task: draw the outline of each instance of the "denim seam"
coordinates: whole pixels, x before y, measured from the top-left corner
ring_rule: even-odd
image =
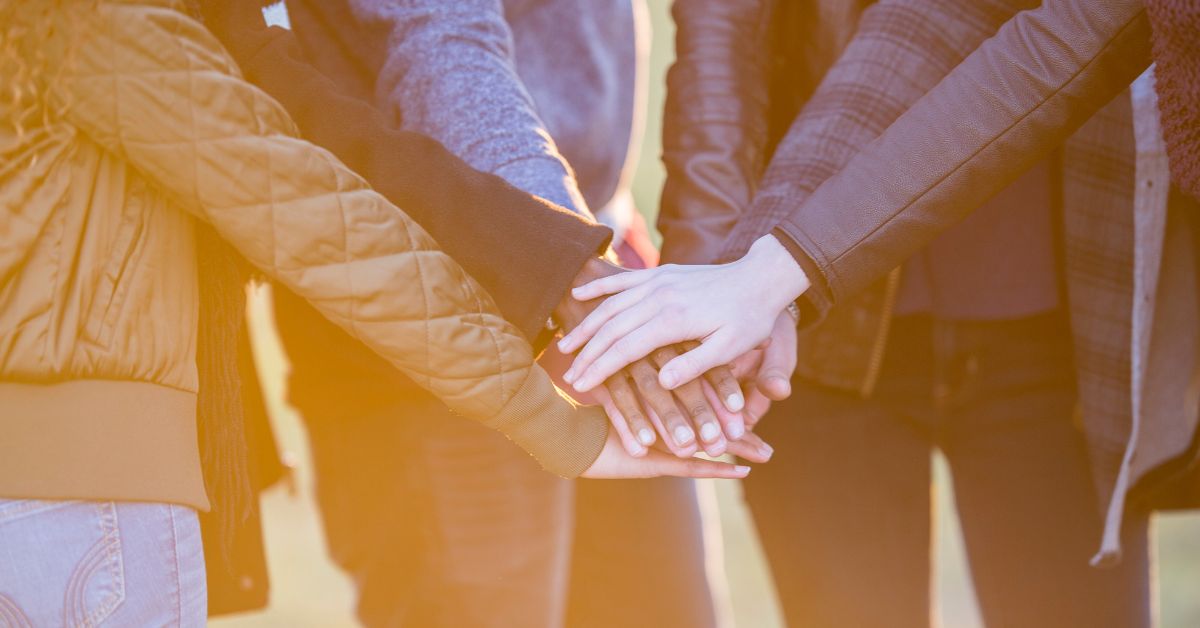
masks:
[[[102,539],[106,561],[112,576],[115,589],[108,599],[84,618],[83,626],[95,626],[108,617],[125,599],[122,551],[116,502],[95,504],[99,514],[98,521],[103,535]],[[81,586],[85,586],[92,576],[90,574]]]
[[[175,516],[174,505],[168,505],[166,506],[171,523],[172,545],[172,553],[175,564],[176,590],[174,591],[177,611],[177,620],[176,625],[181,626],[183,613],[182,606],[182,592],[181,569],[179,559],[179,546],[177,526]]]

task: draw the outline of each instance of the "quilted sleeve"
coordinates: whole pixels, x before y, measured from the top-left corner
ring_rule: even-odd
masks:
[[[578,409],[557,392],[546,373],[534,364],[531,348],[499,314],[490,297],[420,227],[327,152],[298,138],[294,125],[277,103],[242,79],[233,61],[207,30],[163,0],[136,3],[101,2],[82,19],[62,18],[72,8],[55,8],[65,25],[55,45],[70,59],[50,88],[50,100],[58,99],[66,118],[94,141],[123,158],[187,210],[211,224],[253,264],[310,302],[324,315],[372,348],[457,412],[505,433],[550,471],[575,477],[594,462],[606,437],[607,423],[600,410]]]

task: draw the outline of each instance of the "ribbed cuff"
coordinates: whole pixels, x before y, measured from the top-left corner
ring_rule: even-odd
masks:
[[[578,407],[557,390],[546,373],[535,363],[521,387],[500,413],[485,424],[503,433],[524,450],[530,453],[546,471],[568,478],[577,477],[593,464],[603,449],[608,433],[608,421],[602,410],[592,407]]]
[[[544,233],[546,245],[544,263],[540,269],[532,269],[529,276],[536,277],[528,291],[536,293],[525,316],[513,322],[534,346],[535,352],[540,352],[553,336],[545,334],[545,325],[559,303],[568,293],[576,277],[590,259],[603,255],[612,241],[611,229],[565,213],[556,214],[554,223],[547,222]]]

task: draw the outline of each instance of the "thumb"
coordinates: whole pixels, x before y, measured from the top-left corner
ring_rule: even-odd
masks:
[[[791,394],[790,380],[794,372],[796,364],[796,348],[794,343],[775,342],[765,350],[761,369],[756,380],[757,387],[770,399],[777,401],[785,399]]]

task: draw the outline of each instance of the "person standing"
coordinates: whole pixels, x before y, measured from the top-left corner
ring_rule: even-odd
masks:
[[[350,348],[284,295],[276,300],[277,318],[293,366],[289,397],[305,417],[317,465],[320,501],[334,558],[359,581],[359,617],[369,625],[392,622],[419,625],[586,625],[633,621],[667,625],[710,625],[715,620],[704,571],[698,512],[690,482],[570,483],[543,474],[509,444],[466,423],[442,420],[446,410],[387,369]],[[639,6],[627,0],[579,4],[566,2],[288,2],[291,24],[309,59],[347,91],[372,101],[404,130],[425,133],[480,170],[500,175],[518,188],[599,220],[616,231],[614,248],[626,264],[645,264],[637,255],[651,253],[629,195],[630,153],[639,131],[641,49],[638,40]],[[400,460],[379,449],[383,430],[404,430],[420,454]],[[681,443],[692,451],[715,442],[698,422]],[[362,476],[397,478],[380,497],[377,484],[363,484]],[[330,390],[353,390],[350,402],[329,403]],[[627,578],[632,573],[654,574],[651,589]],[[330,434],[334,426],[354,425],[354,435]],[[564,295],[545,288],[545,300],[555,305]],[[478,602],[468,607],[454,601],[468,595]],[[493,470],[483,478],[472,470],[479,467]],[[480,528],[483,519],[502,523]]]
[[[247,511],[250,495],[236,350],[249,267],[286,286],[464,416],[506,433],[552,471],[568,476],[591,472],[613,458],[639,465],[612,436],[602,411],[577,407],[559,395],[522,335],[500,315],[491,299],[424,230],[330,154],[301,139],[282,107],[245,81],[231,58],[180,1],[72,2],[47,0],[0,5],[0,77],[12,88],[0,100],[0,245],[0,407],[0,621],[7,625],[204,625],[207,616],[205,566],[197,512],[221,502],[232,526]]]
[[[986,621],[1000,625],[1149,625],[1147,505],[1135,491],[1157,467],[1194,456],[1196,347],[1194,262],[1185,197],[1170,188],[1151,78],[1133,80],[1148,64],[1149,34],[1139,3],[903,2],[881,2],[863,13],[857,34],[810,98],[794,110],[761,181],[743,183],[749,208],[734,207],[731,236],[711,262],[736,262],[610,279],[576,292],[581,299],[623,290],[624,303],[597,313],[563,349],[594,339],[566,378],[584,389],[614,365],[612,347],[631,357],[660,341],[703,336],[712,349],[681,358],[661,372],[664,386],[711,360],[725,361],[769,333],[776,311],[798,294],[803,330],[793,397],[779,408],[796,415],[760,428],[787,450],[746,485],[790,621],[802,625],[928,625],[929,449],[941,447],[951,466],[973,575]],[[761,303],[762,313],[729,316],[741,325],[708,324],[727,315],[714,310],[683,313],[670,334],[650,322],[632,347],[630,330],[658,307],[686,307],[691,285],[728,303]],[[749,118],[764,147],[772,124]],[[772,287],[748,288],[752,277],[771,277]],[[713,68],[680,75],[726,76]],[[683,176],[680,189],[698,184]]]

